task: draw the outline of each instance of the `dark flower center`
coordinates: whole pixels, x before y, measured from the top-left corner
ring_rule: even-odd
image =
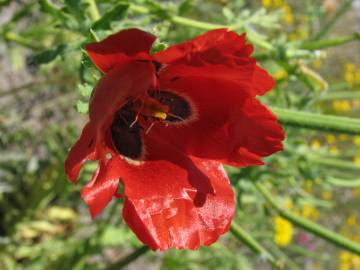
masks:
[[[194,112],[188,100],[184,97],[173,92],[160,90],[152,90],[148,92],[149,96],[145,101],[136,100],[130,101],[117,112],[111,127],[111,134],[112,142],[118,153],[133,160],[138,160],[142,159],[144,152],[143,133],[148,133],[154,124],[159,123],[163,123],[166,125],[180,123],[189,120],[194,113]]]

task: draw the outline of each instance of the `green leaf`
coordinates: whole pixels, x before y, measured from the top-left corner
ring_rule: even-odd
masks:
[[[63,44],[59,44],[55,49],[51,49],[43,51],[32,56],[29,63],[37,65],[44,64],[48,63],[54,60],[55,60],[56,57],[63,54],[64,53],[67,46]]]
[[[188,0],[184,0],[180,5],[178,8],[178,13],[179,15],[183,15],[185,14],[192,9],[194,3],[192,2],[194,1]]]
[[[85,20],[85,9],[83,1],[77,0],[65,0],[65,4],[66,6],[64,10],[69,13],[74,15],[77,19],[81,19]]]
[[[76,108],[79,113],[81,113],[86,114],[88,111],[88,103],[80,100],[78,102],[77,100]]]
[[[97,30],[104,29],[102,30],[107,30],[111,29],[111,23],[115,21],[119,21],[123,19],[129,7],[129,5],[123,4],[118,4],[113,8],[109,11],[107,12],[98,20],[92,25],[92,29]]]
[[[93,88],[93,87],[86,83],[82,84],[79,84],[77,88],[80,94],[85,97],[89,97],[91,95]]]
[[[58,19],[62,21],[66,20],[66,17],[60,9],[53,4],[47,0],[39,0],[40,10],[45,13],[49,14]]]

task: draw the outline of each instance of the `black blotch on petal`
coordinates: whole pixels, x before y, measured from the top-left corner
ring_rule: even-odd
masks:
[[[193,112],[191,106],[186,98],[179,95],[173,92],[161,90],[157,90],[150,93],[150,96],[157,100],[161,103],[167,105],[169,108],[169,113],[166,119],[167,122],[180,122],[186,120],[192,116]]]
[[[136,115],[127,105],[118,111],[114,120],[111,127],[111,135],[113,144],[116,149],[118,153],[126,157],[136,160],[140,159],[143,153],[143,143],[141,135],[142,134],[142,130],[141,126],[137,122],[133,124],[135,120]]]

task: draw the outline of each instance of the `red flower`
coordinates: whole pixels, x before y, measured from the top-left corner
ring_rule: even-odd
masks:
[[[93,218],[116,196],[124,199],[123,217],[128,225],[142,241],[153,249],[165,250],[171,247],[197,249],[201,244],[210,245],[222,234],[228,231],[234,212],[234,196],[222,163],[239,167],[264,164],[260,159],[282,149],[283,132],[274,115],[254,97],[273,88],[274,80],[251,59],[252,45],[246,45],[245,38],[225,29],[210,31],[190,41],[170,47],[164,51],[152,55],[148,53],[156,37],[136,29],[128,29],[111,36],[98,43],[89,44],[86,48],[91,60],[105,74],[97,85],[89,107],[89,121],[84,128],[80,138],[71,149],[65,163],[66,172],[71,181],[76,181],[82,164],[88,160],[100,160],[91,182],[81,190],[82,197],[89,207]],[[118,194],[119,180],[124,186],[124,194]]]

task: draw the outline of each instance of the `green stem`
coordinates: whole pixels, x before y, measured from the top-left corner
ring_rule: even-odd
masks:
[[[329,92],[328,94],[320,96],[316,99],[319,101],[326,101],[339,100],[348,99],[346,100],[356,99],[360,99],[360,91],[339,91],[337,92]]]
[[[311,41],[307,41],[303,42],[300,46],[301,49],[312,50],[317,50],[336,46],[343,45],[349,42],[355,41],[359,41],[360,39],[360,32],[357,32],[350,36],[343,37],[339,37],[335,39],[321,40]]]
[[[221,28],[225,28],[233,30],[234,30],[240,27],[239,26],[243,27],[243,24],[229,25],[217,24],[206,22],[204,22],[184,17],[176,15],[169,15],[169,18],[173,23],[194,28],[205,30],[211,30]],[[250,33],[248,33],[247,37],[251,43],[253,43],[267,50],[274,50],[273,46],[269,43],[263,40],[260,40],[256,37]],[[129,9],[135,12],[143,14],[150,14],[151,12],[152,11],[147,8],[142,6],[131,4],[130,3]]]
[[[98,42],[99,42],[99,38],[97,36],[95,32],[91,27],[90,29],[89,32],[90,30],[90,35],[93,40],[93,41]]]
[[[137,259],[139,257],[146,253],[149,249],[150,248],[146,246],[142,246],[123,258],[109,266],[110,267],[105,268],[105,270],[117,270],[121,269]]]
[[[344,90],[354,90],[359,87],[360,87],[360,83],[354,83],[342,82],[338,82],[340,83],[331,84],[328,91],[331,92],[339,91]]]
[[[339,170],[339,169],[347,171],[359,171],[360,173],[360,166],[351,161],[343,160],[335,158],[325,158],[320,156],[312,155],[308,155],[307,157],[311,162],[324,166],[334,169]]]
[[[276,114],[279,119],[280,123],[285,125],[297,127],[336,132],[352,134],[356,134],[360,135],[360,120],[352,118],[346,117],[327,115],[318,114],[314,113],[297,111],[293,110],[280,108],[276,107],[271,107],[271,110]]]
[[[258,242],[249,234],[233,221],[230,230],[233,235],[247,246],[255,253],[266,259],[269,263],[270,262],[273,267],[277,268],[281,267],[281,263],[274,258],[272,254],[268,251]]]
[[[91,18],[92,21],[96,21],[100,19],[101,17],[99,10],[97,6],[96,0],[88,0],[89,7],[89,11]]]
[[[343,3],[341,7],[340,7],[336,13],[325,25],[322,29],[314,38],[316,40],[320,39],[328,33],[335,24],[348,9],[351,8],[353,1],[354,0],[350,0],[343,2]]]
[[[292,270],[302,270],[302,268],[301,268],[286,254],[274,243],[271,245],[271,249],[274,254],[278,257],[279,257],[283,258],[286,264],[287,268],[287,269]]]
[[[18,44],[23,46],[24,47],[35,50],[40,50],[44,48],[38,43],[27,39],[15,33],[10,32],[6,32],[2,34],[4,39]]]
[[[342,179],[333,177],[329,177],[326,181],[335,186],[346,188],[351,188],[360,187],[360,179]]]
[[[279,214],[279,215],[293,223],[295,225],[326,240],[331,243],[335,244],[337,246],[352,252],[356,254],[360,255],[360,244],[356,243],[326,228],[322,227],[322,226],[307,219],[297,215],[287,210],[280,207],[272,196],[267,189],[262,186],[262,185],[258,183],[253,183],[256,188],[263,196],[266,200]]]

